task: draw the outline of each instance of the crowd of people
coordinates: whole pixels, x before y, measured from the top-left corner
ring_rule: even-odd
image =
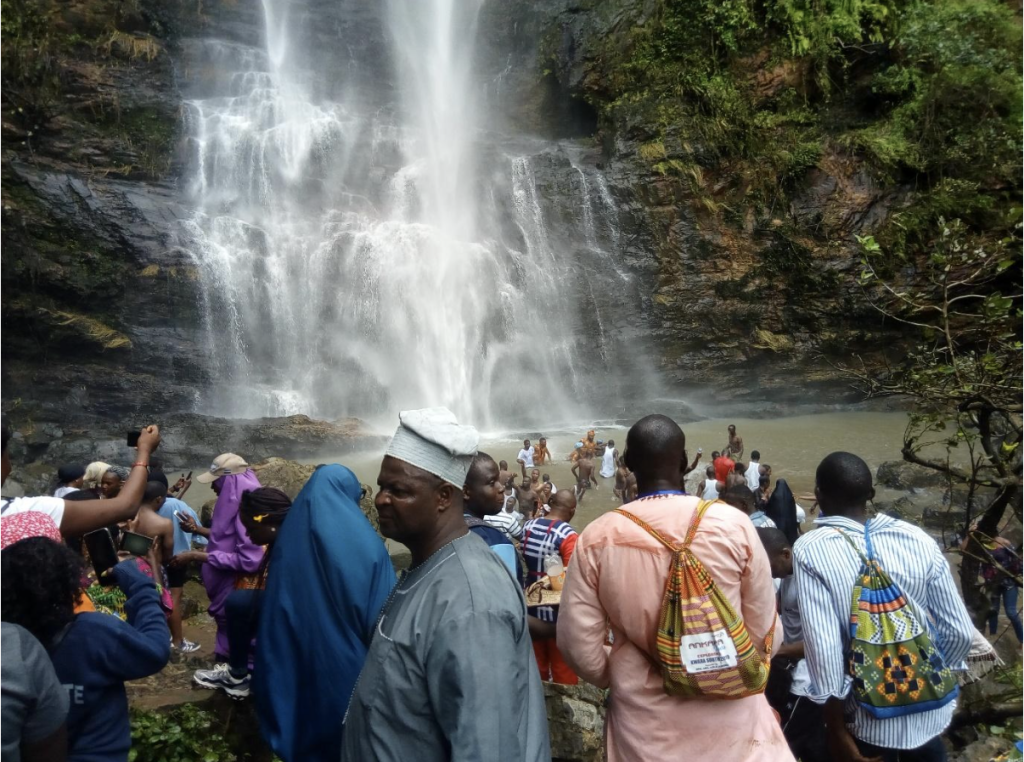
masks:
[[[130,467],[97,463],[59,468],[54,495],[0,500],[3,645],[3,760],[127,761],[131,740],[125,682],[158,673],[173,653],[200,649],[182,635],[181,596],[190,569],[199,568],[217,631],[210,667],[193,673],[195,685],[254,701],[262,735],[283,762],[313,760],[551,760],[543,682],[591,684],[609,690],[605,734],[607,760],[694,759],[925,762],[946,759],[940,735],[950,723],[957,695],[956,675],[993,650],[969,617],[940,546],[919,527],[868,509],[875,492],[867,463],[849,452],[832,452],[819,463],[808,511],[754,449],[744,463],[745,441],[731,425],[724,445],[704,468],[702,448],[690,459],[683,430],[667,416],[649,415],[630,427],[622,450],[588,430],[567,455],[575,485],[559,490],[544,471],[555,458],[545,438],[524,441],[513,465],[480,450],[479,434],[441,407],[403,412],[381,463],[374,500],[380,533],[362,511],[365,489],[344,465],[319,466],[293,502],[280,490],[263,485],[243,456],[224,452],[196,480],[210,484],[217,498],[208,526],[180,499],[192,484],[191,473],[170,484],[154,454],[161,440],[156,425],[142,430]],[[990,543],[994,603],[1006,606],[1018,638],[1019,551],[1001,538]],[[614,505],[579,532],[572,523],[587,494],[610,488]],[[412,565],[396,576],[382,536],[408,547]],[[10,474],[7,425],[3,427],[3,480]]]

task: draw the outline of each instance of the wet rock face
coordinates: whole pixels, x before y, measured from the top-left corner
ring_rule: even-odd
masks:
[[[75,416],[102,418],[120,416],[129,405],[164,408],[190,405],[193,386],[203,380],[192,342],[196,317],[196,296],[188,258],[173,243],[172,230],[186,213],[175,180],[178,164],[178,105],[173,58],[176,33],[185,23],[195,24],[197,8],[190,2],[167,6],[145,0],[130,7],[93,0],[58,4],[42,0],[23,8],[25,29],[5,44],[4,64],[26,60],[30,64],[5,76],[3,114],[3,381],[5,402],[21,397],[39,419],[62,420]],[[33,78],[32,67],[44,50],[53,81]],[[49,13],[46,24],[36,30],[29,24],[32,12]]]
[[[945,487],[947,483],[946,479],[942,473],[903,461],[886,461],[879,466],[876,473],[876,480],[880,484],[893,489],[906,490],[936,488]]]
[[[2,380],[7,408],[17,399],[21,420],[59,423],[70,430],[160,412],[193,410],[198,390],[209,382],[201,337],[202,309],[195,269],[179,235],[191,211],[182,173],[189,152],[181,121],[183,99],[201,93],[209,73],[196,56],[195,38],[209,36],[243,44],[260,44],[263,19],[259,4],[139,1],[129,10],[96,0],[75,0],[54,17],[62,89],[32,121],[16,111],[24,93],[11,93],[5,77],[3,124]],[[884,193],[859,166],[829,155],[810,171],[788,205],[766,219],[739,208],[728,226],[702,208],[700,195],[679,178],[656,173],[640,156],[646,130],[638,114],[616,133],[601,125],[587,99],[608,86],[595,76],[594,45],[613,38],[627,45],[627,29],[653,7],[631,0],[585,4],[565,0],[547,0],[534,4],[486,2],[481,10],[478,41],[486,110],[499,128],[566,141],[587,165],[602,167],[616,214],[600,213],[598,223],[617,225],[615,255],[629,279],[618,289],[595,285],[606,293],[579,341],[590,342],[599,316],[612,336],[610,368],[633,362],[629,349],[641,341],[656,343],[654,367],[637,376],[663,376],[673,385],[715,389],[715,401],[785,395],[809,387],[818,402],[854,397],[818,353],[857,352],[869,358],[882,341],[851,283],[857,261],[850,236],[870,231],[900,203],[899,193]],[[349,73],[372,78],[383,101],[394,82],[376,3],[303,0],[302,11],[321,19],[306,44],[312,67],[325,73],[314,87],[336,97]],[[563,153],[555,151],[539,170],[538,191],[544,198],[563,196],[577,176]],[[786,69],[762,71],[752,62],[759,87],[769,94],[800,76]],[[700,180],[712,194],[729,177],[708,175]],[[613,329],[608,327],[619,313],[638,316]],[[347,57],[332,52],[338,39],[349,41]],[[814,231],[813,235],[781,235],[780,230]],[[590,296],[574,294],[588,312]]]

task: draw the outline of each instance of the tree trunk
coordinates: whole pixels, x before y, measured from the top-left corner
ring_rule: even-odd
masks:
[[[973,533],[968,533],[968,539],[962,558],[960,571],[962,592],[965,603],[977,627],[982,630],[991,610],[990,598],[983,585],[979,580],[983,559],[989,559],[989,553]],[[1018,487],[1013,483],[1003,485],[983,511],[978,522],[977,530],[983,536],[996,537],[1004,514]]]

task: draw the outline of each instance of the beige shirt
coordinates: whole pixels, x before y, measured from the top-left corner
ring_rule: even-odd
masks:
[[[664,588],[671,560],[670,551],[628,519],[613,512],[600,517],[583,531],[576,547],[563,592],[557,634],[558,646],[568,664],[586,681],[611,690],[606,729],[608,762],[643,760],[676,760],[683,753],[688,762],[707,760],[715,762],[791,762],[793,758],[780,727],[763,694],[735,700],[679,698],[665,694],[660,670],[647,655],[656,653],[655,642]],[[755,644],[761,649],[769,628],[776,627],[775,643],[783,642],[777,617],[775,592],[767,557],[749,517],[726,504],[716,503],[707,510],[691,547],[717,585],[741,615]],[[676,543],[683,541],[698,498],[672,495],[638,500],[623,507]],[[610,626],[612,645],[607,645]]]

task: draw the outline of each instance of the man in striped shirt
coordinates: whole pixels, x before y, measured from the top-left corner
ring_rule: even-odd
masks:
[[[831,752],[836,762],[863,762],[867,760],[910,762],[941,762],[947,758],[939,735],[948,727],[957,702],[935,709],[879,720],[858,707],[851,695],[852,680],[846,665],[852,592],[863,560],[840,534],[840,530],[865,551],[865,530],[869,528],[874,555],[928,627],[932,640],[950,666],[957,669],[968,654],[974,629],[939,545],[920,528],[882,514],[868,520],[866,505],[874,496],[871,472],[864,460],[850,453],[836,452],[826,457],[817,468],[815,494],[823,515],[816,522],[817,529],[801,537],[794,545],[795,576],[813,698],[826,702],[825,715]]]
[[[558,555],[567,570],[578,536],[577,532],[569,523],[575,515],[577,500],[570,490],[561,490],[550,499],[550,511],[546,517],[533,519],[526,523],[524,529],[523,553],[527,566],[527,585],[537,582],[546,575],[545,560],[550,555]],[[534,651],[543,680],[563,684],[578,684],[578,677],[564,661],[558,649],[555,637],[553,633],[547,637],[534,637]],[[532,611],[540,621],[554,625],[557,621],[557,609],[550,607],[540,607]]]

